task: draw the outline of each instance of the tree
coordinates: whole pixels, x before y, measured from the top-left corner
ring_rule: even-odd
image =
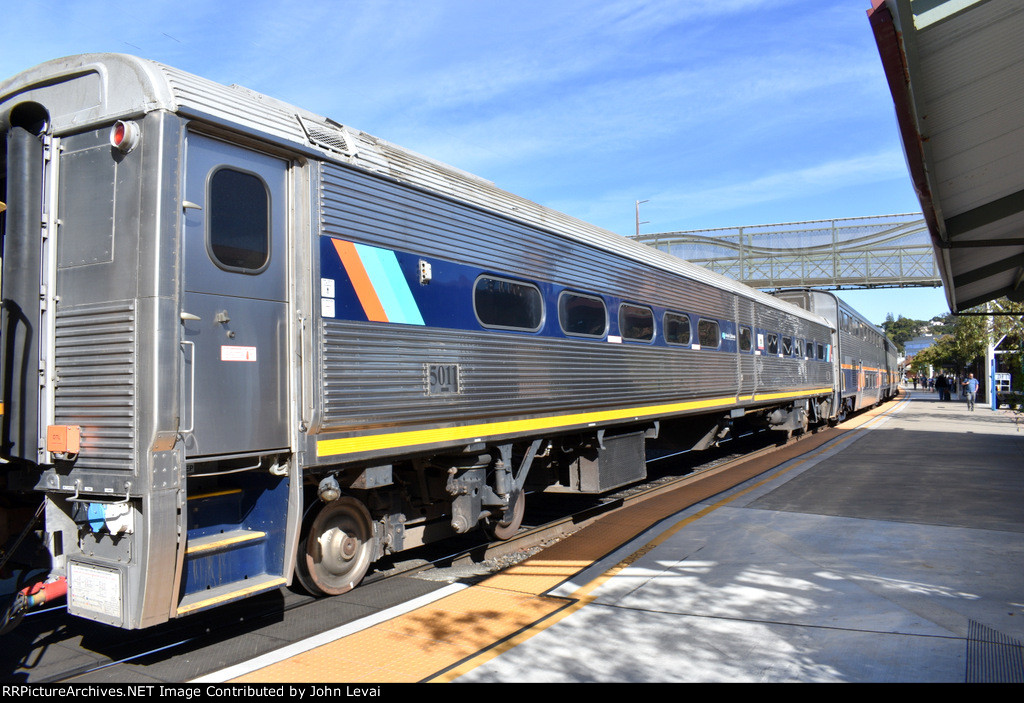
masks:
[[[930,347],[913,356],[911,366],[917,373],[926,373],[928,366],[962,373],[984,359],[991,331],[994,343],[1005,337],[1001,349],[1008,351],[1024,351],[1024,337],[1021,333],[1021,321],[1024,314],[1024,305],[1003,298],[984,306],[979,306],[965,312],[979,314],[949,315],[933,318],[932,322],[937,324],[936,330],[943,329],[947,331]]]
[[[905,343],[919,335],[921,331],[928,323],[923,321],[910,319],[901,315],[897,318],[894,318],[893,314],[889,313],[881,326],[885,332],[887,337],[896,345],[900,354],[905,353]]]
[[[926,323],[930,328],[932,333],[936,336],[940,336],[946,334],[953,334],[958,317],[948,312],[947,314],[936,316]]]

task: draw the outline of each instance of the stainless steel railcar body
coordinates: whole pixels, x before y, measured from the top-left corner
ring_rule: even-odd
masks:
[[[292,582],[293,573],[314,593],[336,593],[352,588],[376,557],[483,523],[502,536],[520,524],[527,486],[597,492],[643,477],[644,439],[696,430],[697,446],[709,444],[745,415],[791,431],[835,413],[832,329],[824,318],[500,190],[492,184],[342,125],[238,86],[224,86],[145,59],[97,53],[51,61],[0,83],[0,126],[4,134],[4,250],[3,443],[8,489],[21,487],[45,493],[47,542],[55,574],[67,576],[69,612],[125,628],[145,627]]]
[[[872,406],[896,396],[899,390],[899,374],[896,348],[882,331],[833,293],[808,289],[794,289],[774,292],[775,296],[826,318],[834,330],[833,342],[838,352],[835,359],[835,373],[839,383],[836,390],[840,416]]]

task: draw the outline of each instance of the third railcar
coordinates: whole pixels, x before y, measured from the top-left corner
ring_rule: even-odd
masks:
[[[121,55],[97,54],[54,60],[0,83],[0,129],[3,133],[4,252],[3,441],[6,492],[35,491],[45,499],[45,556],[53,578],[67,578],[69,612],[124,628],[146,627],[292,582],[293,574],[313,593],[339,593],[355,586],[378,557],[480,525],[503,537],[519,528],[527,489],[598,492],[642,478],[647,439],[700,447],[715,443],[739,420],[794,432],[842,411],[832,327],[826,318],[502,191],[492,184],[309,112],[236,86],[220,85],[157,63]]]

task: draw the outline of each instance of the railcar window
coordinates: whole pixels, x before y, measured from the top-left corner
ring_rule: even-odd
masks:
[[[804,357],[804,340],[800,339],[796,339],[794,346],[794,355],[798,357]]]
[[[817,343],[816,347],[817,351],[817,360],[825,360],[825,353],[823,344]]]
[[[634,305],[622,304],[619,310],[619,323],[620,333],[623,339],[635,341],[651,341],[654,337],[654,316],[652,311],[648,308]]]
[[[520,282],[486,276],[482,276],[477,280],[474,290],[474,306],[478,319],[484,327],[525,331],[538,331],[543,323],[543,299],[539,289],[533,285]]]
[[[600,297],[569,292],[563,292],[559,298],[559,306],[558,310],[560,326],[566,334],[578,336],[597,337],[603,337],[607,331],[608,322],[606,305]]]
[[[747,352],[751,351],[752,345],[752,338],[751,329],[748,327],[740,327],[739,344],[740,351]]]
[[[666,342],[673,344],[687,345],[691,343],[692,334],[690,320],[688,316],[676,313],[666,312],[664,316],[664,334]]]
[[[248,272],[259,270],[267,264],[270,256],[270,206],[268,189],[262,179],[253,174],[221,167],[210,177],[208,198],[209,226],[208,238],[211,255],[218,264],[227,269]]]
[[[698,340],[702,348],[710,348],[714,349],[719,347],[721,342],[721,338],[719,325],[718,321],[703,319],[698,320]]]
[[[785,356],[791,356],[793,352],[793,341],[791,337],[787,336],[782,336],[782,346],[781,353]]]
[[[766,351],[770,354],[778,354],[779,348],[778,335],[773,333],[769,333],[767,337],[767,346]]]

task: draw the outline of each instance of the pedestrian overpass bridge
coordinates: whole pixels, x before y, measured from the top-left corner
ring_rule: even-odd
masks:
[[[841,289],[926,286],[939,288],[942,282],[928,228],[922,215],[917,213],[672,232],[636,235],[634,239],[753,287],[763,289],[805,287]]]

